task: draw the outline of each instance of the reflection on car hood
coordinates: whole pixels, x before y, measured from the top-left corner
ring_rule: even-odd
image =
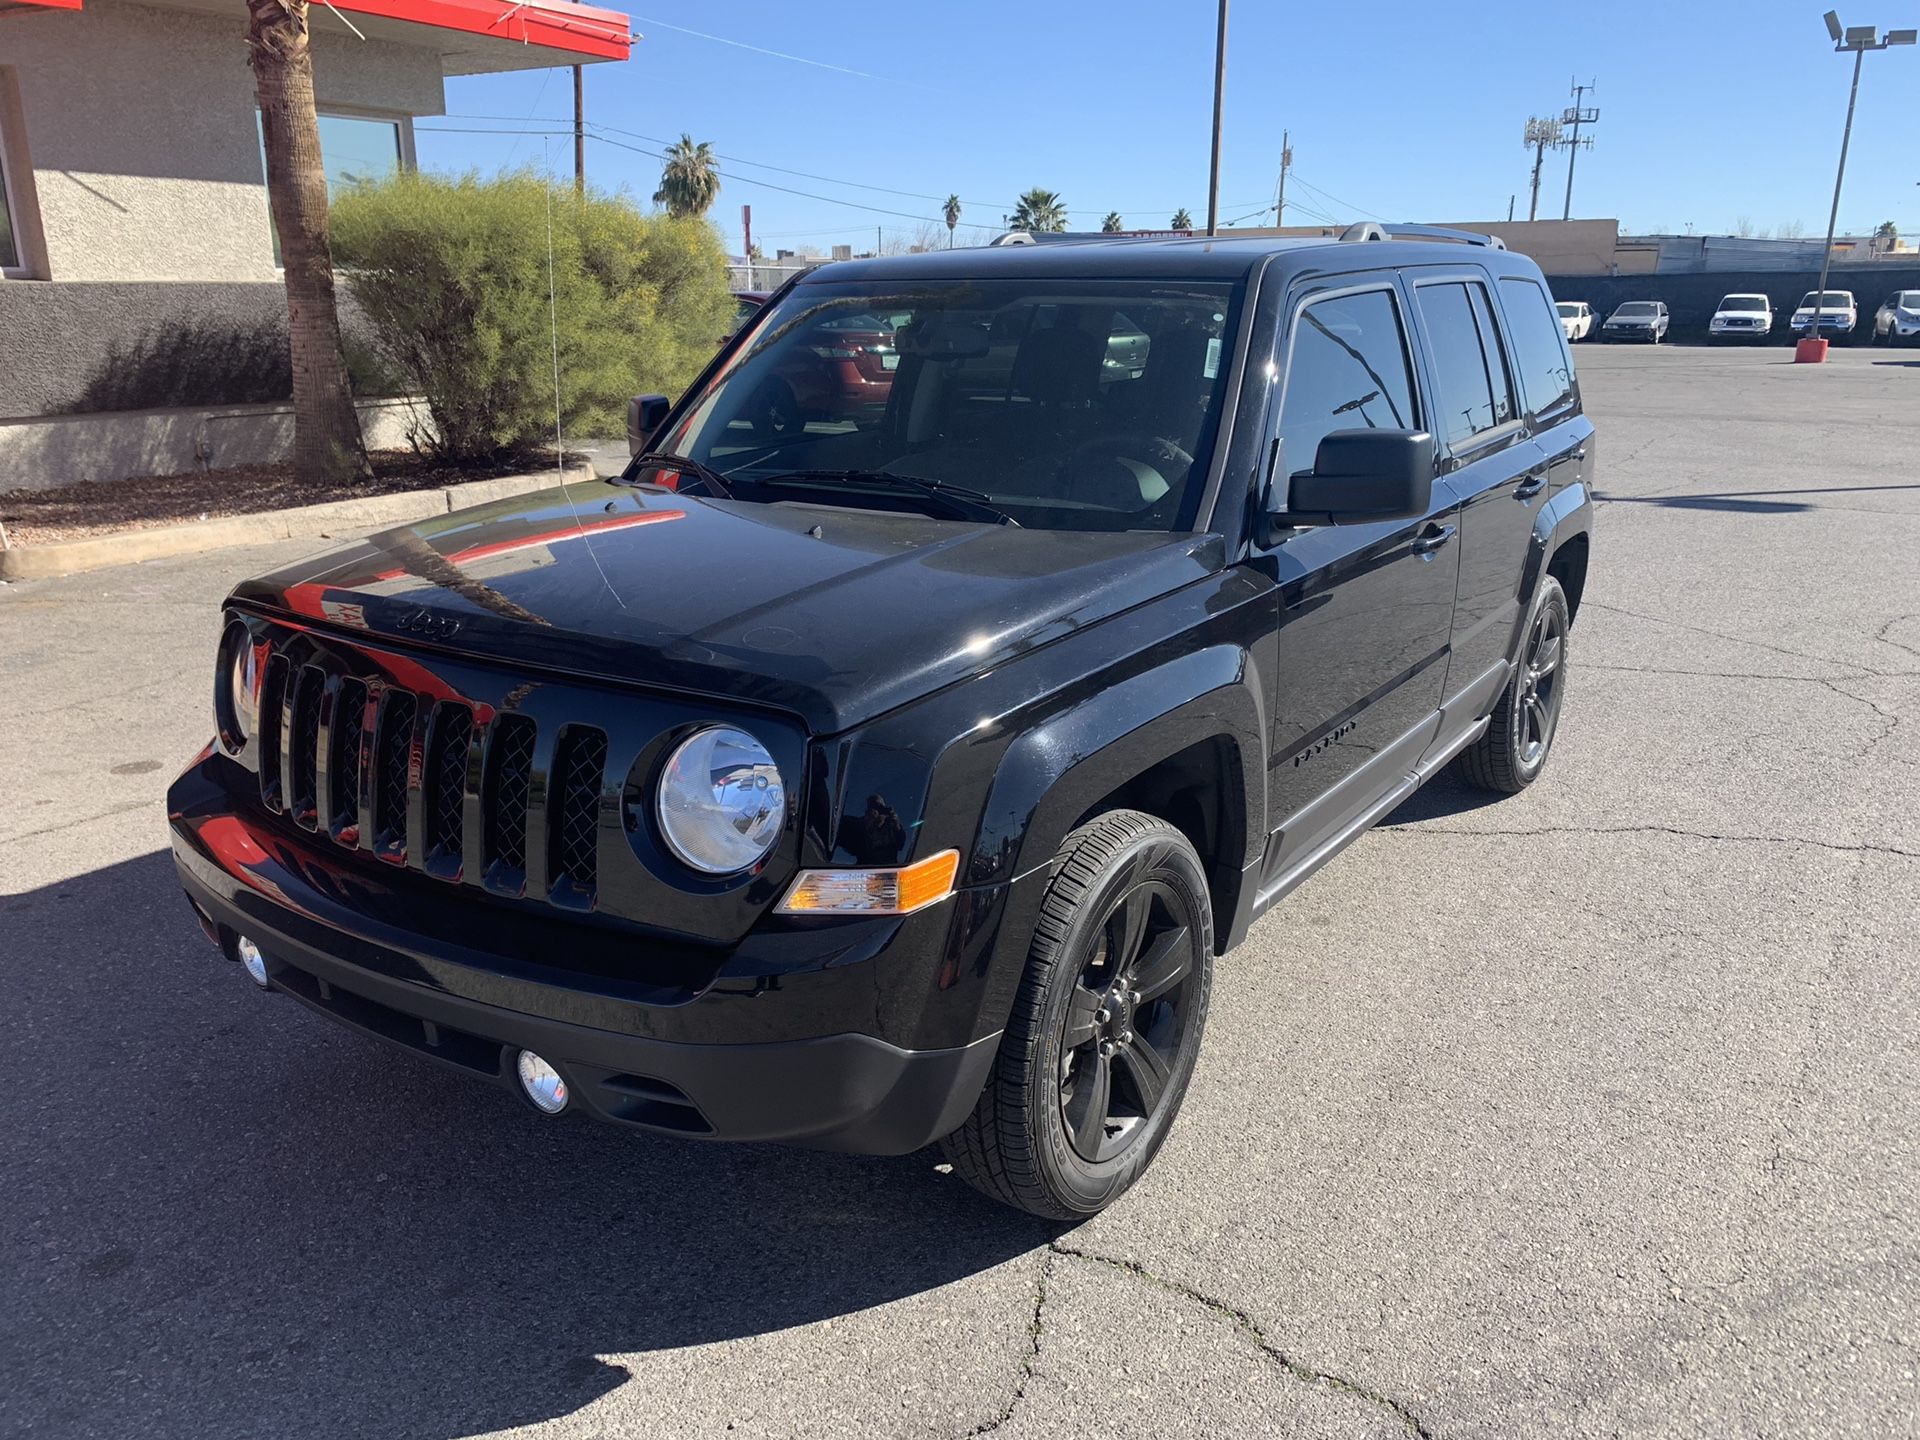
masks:
[[[392,530],[237,587],[236,602],[331,626],[540,669],[559,670],[776,706],[799,714],[815,733],[833,733],[1214,572],[1223,564],[1223,542],[1214,535],[1047,531],[835,506],[725,502],[595,481],[533,494]]]

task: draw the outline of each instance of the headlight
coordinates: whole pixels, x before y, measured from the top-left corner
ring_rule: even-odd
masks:
[[[257,698],[257,651],[245,626],[235,621],[224,633],[218,653],[215,690],[216,725],[223,745],[230,752],[236,752],[244,746],[254,727]]]
[[[656,812],[664,837],[676,856],[694,869],[713,875],[733,874],[757,864],[774,846],[786,817],[786,799],[782,780],[773,756],[751,734],[729,727],[714,727],[698,731],[674,749],[667,762],[659,784]]]

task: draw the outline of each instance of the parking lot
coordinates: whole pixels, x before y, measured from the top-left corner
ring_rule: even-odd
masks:
[[[5,967],[0,1434],[50,1436],[891,1435],[1894,1435],[1920,1430],[1920,996],[1914,984],[1920,862],[1920,356],[1856,347],[1795,367],[1787,349],[1581,348],[1576,356],[1599,435],[1599,515],[1563,730],[1544,780],[1499,804],[1438,781],[1287,900],[1222,967],[1200,1071],[1175,1134],[1144,1183],[1100,1219],[1063,1231],[991,1206],[922,1155],[894,1160],[699,1145],[539,1119],[505,1095],[391,1053],[252,988],[204,942],[163,852],[165,783],[205,738],[218,600],[232,580],[313,547],[231,551],[0,589],[0,951]]]

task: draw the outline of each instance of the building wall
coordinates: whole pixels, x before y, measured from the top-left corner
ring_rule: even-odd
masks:
[[[109,0],[90,0],[84,9],[9,16],[0,26],[0,64],[9,68],[26,132],[18,139],[30,158],[44,247],[36,273],[50,281],[276,281],[244,16],[152,8]],[[444,107],[439,55],[429,47],[320,35],[314,47],[316,94],[321,107],[438,114]]]

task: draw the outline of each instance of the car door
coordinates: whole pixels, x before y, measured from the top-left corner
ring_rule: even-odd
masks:
[[[1460,508],[1459,587],[1452,623],[1445,696],[1479,698],[1487,685],[1495,686],[1487,704],[1497,697],[1499,673],[1510,655],[1521,603],[1521,580],[1537,502],[1549,483],[1547,454],[1532,438],[1519,402],[1487,272],[1473,267],[1424,270],[1414,286],[1422,351],[1433,389],[1440,476]],[[1478,718],[1463,713],[1469,706],[1448,706],[1457,724]]]
[[[1319,848],[1354,827],[1409,774],[1434,727],[1451,627],[1458,555],[1451,499],[1438,485],[1431,508],[1415,518],[1363,524],[1283,527],[1259,561],[1272,564],[1280,592],[1269,767],[1270,815],[1280,823],[1269,844],[1266,880],[1270,890]],[[1424,429],[1428,423],[1414,358],[1406,292],[1393,273],[1318,278],[1293,290],[1278,353],[1283,390],[1270,420],[1268,455],[1278,502],[1291,476],[1311,469],[1320,438],[1337,429]]]

